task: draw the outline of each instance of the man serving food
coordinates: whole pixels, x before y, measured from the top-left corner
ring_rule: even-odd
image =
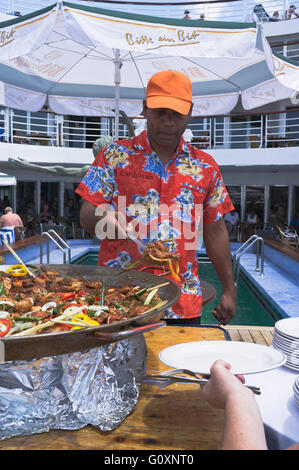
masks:
[[[102,239],[97,263],[102,266],[115,266],[127,269],[134,267],[167,277],[180,284],[182,293],[179,301],[162,317],[171,321],[176,319],[193,322],[200,321],[202,309],[202,295],[198,271],[197,254],[198,249],[197,236],[201,224],[206,251],[214,266],[222,284],[222,295],[219,306],[213,313],[219,323],[225,325],[232,319],[235,313],[236,294],[234,285],[228,233],[223,218],[225,214],[233,210],[233,206],[223,182],[219,167],[211,156],[185,142],[183,134],[191,118],[192,108],[192,84],[188,77],[179,72],[170,70],[157,73],[149,80],[142,112],[147,121],[147,130],[130,139],[112,142],[98,154],[89,170],[75,191],[84,199],[80,215],[81,226],[89,233]],[[150,263],[140,263],[144,250],[126,235],[133,231],[133,235],[147,244],[156,241],[163,260],[153,255]],[[150,261],[148,256],[142,260]]]

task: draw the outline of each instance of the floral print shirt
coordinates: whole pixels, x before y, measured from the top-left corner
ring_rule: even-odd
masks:
[[[197,258],[202,221],[204,224],[216,221],[234,208],[225,186],[218,166],[211,156],[187,143],[181,138],[178,148],[170,160],[164,165],[151,147],[146,131],[133,138],[111,143],[98,154],[89,170],[75,191],[95,206],[108,205],[113,209],[125,213],[126,223],[135,222],[135,235],[146,243],[150,240],[161,240],[166,244],[169,252],[180,252],[179,269],[180,282],[174,279],[173,274],[165,267],[141,264],[137,268],[159,275],[163,275],[180,284],[182,293],[178,302],[165,312],[164,318],[191,318],[200,316],[202,308],[202,295],[199,278]],[[98,265],[110,267],[126,267],[142,257],[142,249],[129,239],[111,240],[104,238],[101,242],[98,259]]]

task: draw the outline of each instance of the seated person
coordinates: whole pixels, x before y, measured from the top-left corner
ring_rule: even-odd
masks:
[[[257,224],[258,222],[258,216],[253,209],[251,209],[248,214],[247,217],[246,222],[252,224]]]
[[[254,226],[259,223],[259,218],[254,209],[255,208],[251,208],[248,213],[245,224],[244,223],[243,230],[243,237],[241,237],[246,239],[246,240],[252,236],[253,232]]]
[[[286,223],[286,214],[283,207],[279,205],[278,204],[275,208],[275,212],[270,215],[269,218],[268,222],[270,226],[275,226],[273,227],[280,226],[284,226]]]
[[[237,238],[237,232],[240,219],[238,212],[235,210],[233,210],[225,215],[224,218],[230,238],[233,237]]]
[[[299,18],[299,14],[297,13],[296,12],[296,6],[294,5],[290,5],[289,9],[285,11],[285,19],[288,20],[295,18]]]
[[[0,218],[0,227],[18,227],[23,226],[23,222],[18,214],[13,213],[13,209],[11,207],[7,207],[4,209],[4,213]]]
[[[38,223],[55,223],[55,219],[53,215],[49,212],[49,208],[47,204],[44,204],[42,211],[39,215],[38,218]]]
[[[280,12],[276,11],[273,13],[272,20],[273,21],[280,21],[280,18],[279,13]]]
[[[184,15],[183,19],[191,19],[191,17],[189,15],[190,11],[189,10],[185,10],[184,13],[185,17]]]

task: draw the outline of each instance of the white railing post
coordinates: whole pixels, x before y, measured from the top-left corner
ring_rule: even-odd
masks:
[[[56,145],[60,147],[60,146],[63,147],[64,145],[63,127],[64,119],[62,115],[56,115]]]
[[[13,118],[14,114],[14,113],[13,109],[9,108],[9,128],[10,132],[9,137],[9,141],[13,143],[14,124]]]
[[[7,143],[10,141],[10,110],[9,108],[5,108],[4,115],[4,138]]]
[[[248,7],[248,2],[247,0],[243,0],[243,21],[245,22],[247,21]]]
[[[264,115],[261,115],[260,126],[260,143],[259,147],[262,148],[263,146],[263,135],[264,119]]]

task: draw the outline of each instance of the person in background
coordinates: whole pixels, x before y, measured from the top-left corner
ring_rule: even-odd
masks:
[[[282,205],[276,205],[275,208],[275,212],[270,215],[268,221],[269,225],[274,226],[282,226],[286,225],[286,214]]]
[[[254,207],[251,207],[247,215],[246,221],[242,226],[242,240],[246,240],[250,238],[253,234],[254,229],[255,227],[259,222],[259,218],[256,212],[255,211]]]
[[[285,11],[285,19],[288,20],[295,18],[299,18],[299,14],[296,11],[296,6],[294,5],[290,5],[289,9]]]
[[[189,17],[190,11],[189,10],[185,10],[184,13],[185,17],[184,15],[183,19],[191,19],[190,15]]]
[[[13,210],[11,207],[7,207],[4,209],[4,213],[0,218],[0,226],[1,228],[6,227],[22,227],[23,223],[19,215],[13,212]]]
[[[240,218],[238,213],[235,209],[224,216],[224,220],[226,224],[228,231],[229,235],[232,239],[234,238],[236,239],[237,238],[238,226],[240,222]]]
[[[245,383],[244,377],[240,375],[234,375],[230,372],[231,366],[222,360],[218,360],[213,363],[210,372],[210,378],[206,385],[201,387],[201,393],[204,399],[214,408],[219,409],[223,409],[225,418],[223,438],[221,446],[221,450],[268,450],[266,440],[263,422],[260,411],[252,391],[244,385]],[[287,449],[289,450],[299,450],[299,442]]]
[[[279,12],[277,11],[275,11],[272,16],[272,21],[280,21],[280,19]]]
[[[49,211],[49,209],[48,204],[44,204],[41,212],[38,217],[38,223],[53,223],[55,222],[55,218],[54,217]]]
[[[132,263],[140,262],[142,254],[134,243],[126,237],[130,226],[138,230],[137,237],[146,243],[150,241],[162,241],[170,252],[177,252],[180,257],[175,271],[169,274],[170,279],[175,280],[181,288],[181,296],[177,303],[162,316],[169,322],[200,323],[202,308],[202,293],[200,286],[197,257],[199,225],[201,220],[204,243],[207,253],[213,264],[222,284],[222,295],[219,306],[212,312],[220,324],[226,324],[235,316],[236,304],[236,293],[233,276],[229,239],[223,216],[234,209],[217,164],[210,155],[187,143],[183,137],[192,115],[192,82],[186,75],[174,70],[168,70],[154,74],[148,82],[143,109],[143,115],[147,121],[147,129],[133,138],[110,143],[107,147],[101,150],[76,191],[84,200],[80,214],[80,222],[83,229],[92,236],[96,235],[101,241],[98,259],[99,266],[116,266],[125,269]],[[161,274],[161,266],[146,266],[154,274]]]
[[[246,221],[249,224],[257,224],[259,220],[258,216],[254,209],[255,208],[251,208],[248,213]]]
[[[0,245],[4,244],[3,239],[4,239],[9,243],[13,243],[17,240],[21,239],[23,235],[23,223],[19,215],[14,213],[12,208],[8,206],[4,210],[4,214],[0,218]]]

